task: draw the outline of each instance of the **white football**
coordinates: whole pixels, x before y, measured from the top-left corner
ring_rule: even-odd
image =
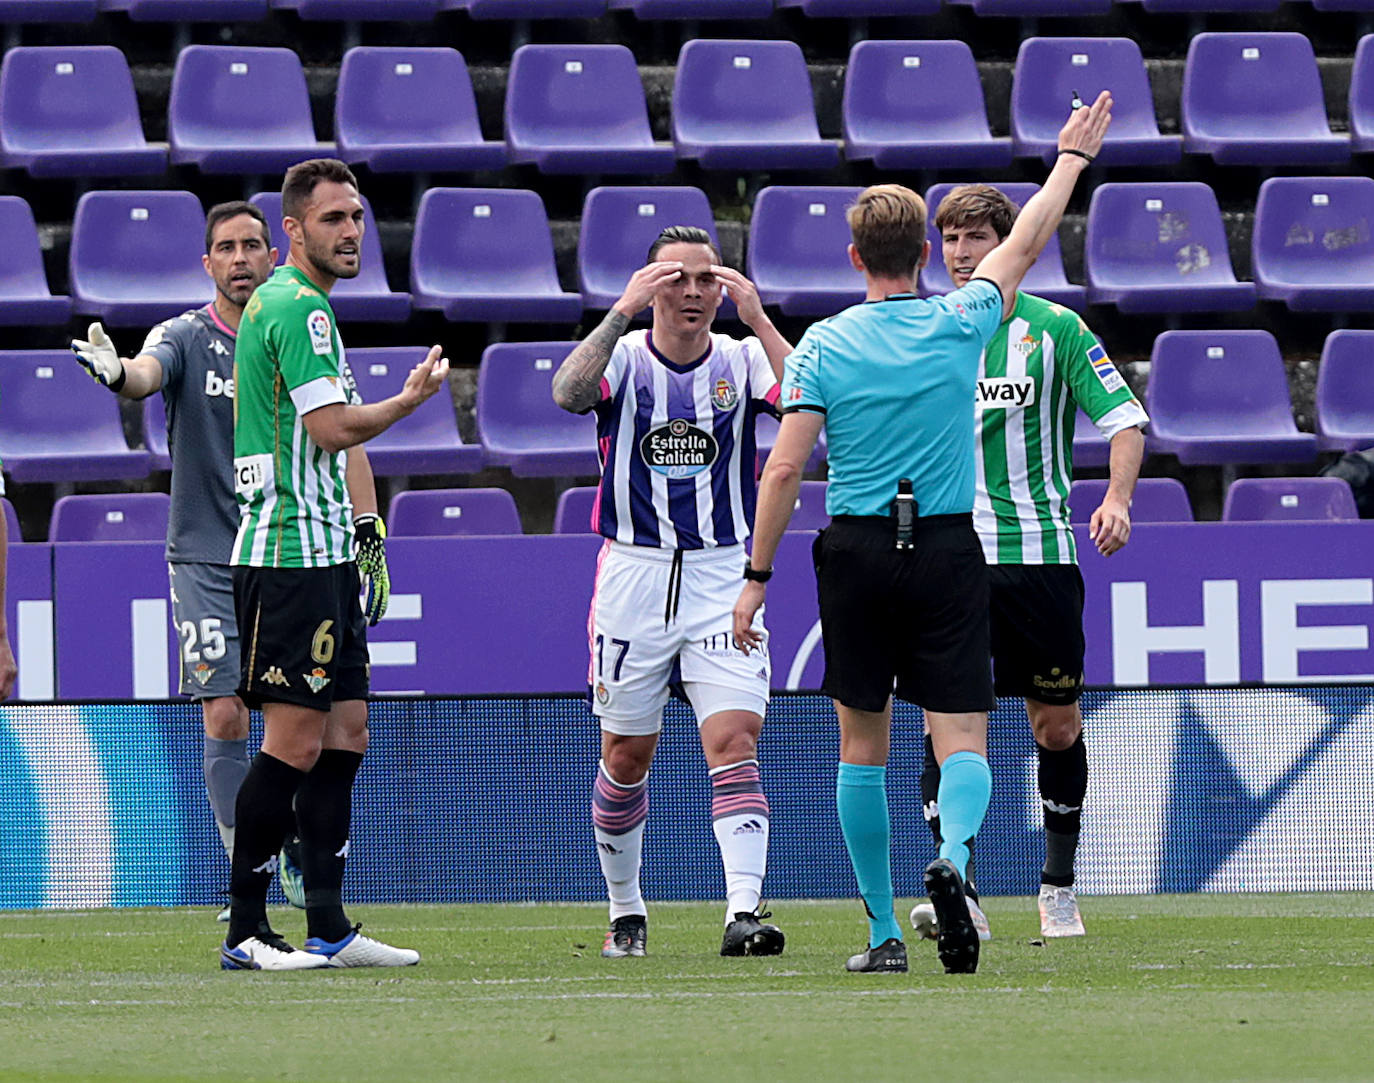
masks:
[[[931,940],[937,939],[938,931],[938,924],[933,904],[927,902],[919,904],[913,907],[910,913],[910,921],[915,931],[920,938]]]

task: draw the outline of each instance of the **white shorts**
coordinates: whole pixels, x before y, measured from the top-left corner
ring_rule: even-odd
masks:
[[[753,626],[765,634],[764,646],[746,655],[732,640],[733,609],[743,585],[742,573],[746,556],[743,545],[682,552],[680,584],[672,600],[674,551],[607,541],[600,552],[588,626],[590,651],[589,680],[593,710],[604,730],[621,735],[648,735],[659,731],[670,685],[680,681],[699,723],[722,710],[747,710],[763,716],[768,702],[771,671],[761,607]]]

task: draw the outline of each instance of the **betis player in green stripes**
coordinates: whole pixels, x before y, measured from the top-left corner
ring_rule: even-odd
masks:
[[[1088,771],[1078,700],[1083,682],[1083,587],[1068,510],[1074,424],[1080,407],[1110,444],[1110,481],[1105,497],[1090,519],[1090,537],[1105,557],[1125,546],[1131,532],[1129,509],[1143,453],[1147,414],[1077,313],[1020,291],[984,352],[976,392],[978,427],[974,521],[990,571],[991,643],[997,696],[1023,696],[1038,755],[1038,783],[1044,813],[1046,852],[1039,897],[1042,936],[1083,936],[1084,929],[1074,890],[1074,864]],[[934,217],[945,264],[956,288],[966,286],[981,259],[1009,234],[1019,209],[1004,193],[983,184],[956,188],[943,199]],[[938,770],[928,736],[922,786],[926,817],[939,838]],[[986,919],[974,901],[970,908],[981,936],[988,938]],[[930,919],[918,906],[912,921],[924,931]]]
[[[264,740],[237,793],[229,926],[220,954],[223,969],[287,970],[338,967],[414,965],[420,955],[364,936],[345,914],[341,899],[354,781],[367,746],[368,656],[359,571],[370,536],[355,522],[346,479],[346,450],[379,435],[444,386],[448,368],[438,345],[410,372],[399,394],[378,403],[360,403],[327,295],[337,280],[359,274],[364,215],[356,180],[344,163],[318,158],[291,167],[282,186],[283,225],[291,243],[286,263],[256,290],[243,311],[235,353],[234,478],[241,518],[232,553],[235,609],[241,636],[239,695],[247,706],[263,709]],[[264,900],[283,840],[299,833],[308,935],[302,952],[268,925]]]

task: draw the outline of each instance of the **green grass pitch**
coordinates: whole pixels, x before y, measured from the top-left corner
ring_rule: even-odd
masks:
[[[1374,1080],[1374,895],[1341,894],[1084,898],[1088,938],[1041,942],[1033,898],[986,899],[994,934],[975,976],[945,976],[929,942],[910,942],[912,969],[908,975],[852,975],[843,971],[844,957],[862,947],[866,929],[857,902],[779,900],[771,906],[789,941],[781,958],[719,958],[720,912],[715,904],[663,904],[651,907],[649,958],[602,960],[603,906],[356,906],[367,931],[423,952],[418,968],[273,974],[220,972],[215,951],[223,930],[208,909],[0,913],[0,1080],[28,1083],[284,1080],[293,1083],[401,1083],[435,1080],[857,1081],[1352,1080]],[[304,916],[285,910],[273,913],[279,930],[300,942]]]

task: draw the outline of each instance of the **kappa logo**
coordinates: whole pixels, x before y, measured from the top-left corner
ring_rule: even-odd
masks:
[[[251,871],[255,873],[265,874],[269,876],[275,875],[278,870],[278,856],[274,854],[259,866],[253,868]]]
[[[1042,799],[1042,804],[1046,810],[1060,814],[1065,815],[1081,810],[1081,806],[1071,806],[1058,804],[1048,799]]]
[[[712,395],[712,402],[717,409],[728,410],[735,406],[739,398],[736,387],[723,377],[716,381]]]
[[[196,665],[193,670],[191,676],[201,687],[206,687],[216,671],[215,667],[210,667],[206,663],[202,662]]]
[[[939,807],[937,801],[933,800],[922,805],[922,813],[923,817],[926,822],[931,822],[939,817]]]
[[[335,857],[345,860],[348,858],[350,852],[351,840],[346,839],[341,849],[334,854]]]
[[[307,685],[313,693],[318,693],[331,681],[323,668],[317,666],[309,674],[301,674]]]
[[[279,667],[275,666],[269,666],[259,679],[264,683],[285,687],[289,687],[289,682]]]

